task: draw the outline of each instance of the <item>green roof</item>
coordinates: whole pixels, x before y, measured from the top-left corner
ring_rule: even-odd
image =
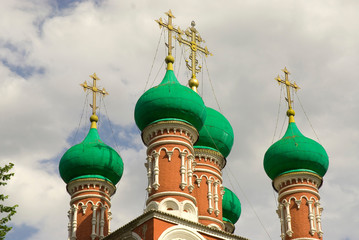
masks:
[[[124,167],[122,159],[114,149],[103,143],[99,136],[98,132],[96,128],[91,128],[86,138],[80,143],[68,149],[61,159],[59,166],[60,175],[65,182],[68,183],[73,180],[81,178],[98,178],[107,180],[116,185],[122,177]]]
[[[313,140],[304,136],[299,130],[294,122],[288,124],[288,128],[282,139],[273,144],[266,152],[264,158],[264,168],[267,174],[272,180],[285,173],[299,171],[313,172],[322,177],[324,176],[328,168],[329,163],[328,156],[324,148],[320,144]]]
[[[232,191],[225,187],[224,190],[225,191],[222,202],[223,220],[231,223],[234,224],[237,222],[241,214],[241,204],[238,198]]]
[[[150,89],[143,94],[138,101],[135,108],[135,118],[136,124],[141,131],[147,126],[156,121],[159,121],[165,119],[172,118],[188,122],[192,125],[199,131],[202,127],[205,121],[207,115],[205,106],[201,97],[195,92],[189,88],[184,86],[179,83],[174,74],[173,70],[167,70],[165,77],[159,85]]]
[[[195,145],[198,148],[202,146],[205,147],[209,147],[215,149],[221,153],[226,158],[229,154],[233,145],[234,139],[234,135],[233,130],[229,122],[222,114],[215,110],[211,108],[207,107],[207,115],[206,120],[202,128],[199,133],[199,138]]]

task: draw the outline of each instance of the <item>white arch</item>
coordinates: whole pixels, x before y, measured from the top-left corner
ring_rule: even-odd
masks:
[[[175,239],[192,240],[205,240],[205,238],[195,231],[194,230],[184,226],[175,226],[165,230],[161,235],[158,240],[171,240]]]

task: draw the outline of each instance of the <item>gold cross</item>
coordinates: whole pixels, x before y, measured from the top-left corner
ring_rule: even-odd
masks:
[[[190,88],[196,92],[199,85],[199,83],[197,79],[196,78],[196,73],[198,73],[202,70],[200,64],[197,69],[198,61],[196,58],[196,55],[197,51],[204,53],[206,57],[209,55],[214,55],[208,51],[207,47],[202,47],[197,44],[204,42],[205,42],[201,37],[195,27],[195,23],[193,20],[191,23],[191,27],[186,30],[185,32],[186,36],[191,40],[184,40],[180,34],[177,38],[180,44],[182,43],[190,47],[191,51],[191,55],[189,56],[189,60],[187,60],[186,61],[187,68],[191,71],[192,71],[192,77],[189,81],[189,84]],[[190,59],[191,62],[191,66],[189,63],[188,63]]]
[[[96,94],[98,93],[104,96],[110,94],[104,89],[106,88],[98,89],[96,85],[96,81],[100,80],[96,74],[95,72],[94,74],[89,76],[93,81],[93,85],[88,85],[86,81],[82,84],[79,84],[83,87],[84,91],[88,90],[92,91],[93,95],[93,103],[91,104],[90,105],[92,109],[92,115],[90,118],[91,123],[91,128],[97,128],[96,125],[97,120],[98,122],[98,118],[96,114],[96,108],[97,110],[96,101]]]
[[[281,83],[286,85],[286,89],[287,93],[286,101],[288,102],[288,109],[287,113],[290,122],[294,122],[294,117],[295,113],[293,109],[291,104],[292,102],[290,92],[290,87],[294,88],[295,92],[296,91],[301,88],[295,83],[296,82],[292,83],[289,80],[289,78],[290,72],[288,71],[286,67],[285,68],[281,70],[285,73],[285,80],[282,80],[279,75],[275,78],[280,86]]]
[[[174,62],[174,58],[172,56],[172,48],[173,50],[172,41],[172,32],[174,32],[180,35],[184,33],[182,31],[179,27],[177,28],[176,28],[173,26],[172,19],[175,18],[171,11],[170,9],[169,11],[165,13],[168,17],[168,19],[167,23],[164,23],[162,19],[156,20],[155,20],[159,25],[161,29],[162,27],[167,28],[168,32],[168,43],[166,43],[166,45],[168,48],[168,55],[166,58],[166,62],[168,65],[167,69],[169,70],[173,70],[173,68],[172,64],[168,64]]]

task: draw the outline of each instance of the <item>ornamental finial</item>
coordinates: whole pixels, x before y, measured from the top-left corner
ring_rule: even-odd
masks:
[[[295,114],[295,112],[292,108],[292,102],[290,92],[290,87],[294,88],[295,92],[296,91],[301,88],[295,83],[296,82],[292,83],[289,80],[289,78],[290,72],[288,71],[286,67],[285,68],[281,70],[283,71],[285,75],[285,79],[283,80],[281,79],[279,75],[274,79],[277,80],[278,84],[280,85],[281,83],[286,85],[286,89],[287,93],[286,101],[288,102],[288,106],[287,115],[289,118],[289,122],[295,122],[294,118]]]
[[[167,70],[173,70],[174,57],[172,55],[172,48],[173,50],[172,41],[172,32],[174,32],[180,35],[183,34],[183,33],[179,27],[177,28],[174,27],[172,21],[173,18],[175,18],[171,11],[170,9],[169,11],[165,13],[168,17],[167,23],[164,23],[161,17],[160,19],[154,21],[156,21],[159,25],[161,29],[163,27],[168,29],[168,43],[166,43],[166,45],[168,48],[168,54],[165,60],[165,61],[167,64]]]
[[[195,27],[195,21],[191,21],[191,27],[189,28],[185,31],[185,35],[187,36],[188,40],[183,39],[181,35],[180,34],[177,38],[180,44],[182,43],[190,47],[191,51],[191,55],[190,55],[188,60],[186,60],[186,65],[189,70],[192,71],[192,76],[190,80],[189,81],[189,85],[192,90],[198,93],[197,89],[199,85],[199,83],[197,79],[196,78],[196,74],[200,72],[202,67],[202,66],[199,65],[197,69],[198,61],[196,58],[197,51],[204,53],[206,57],[209,55],[214,55],[208,51],[207,47],[202,47],[197,44],[199,44],[203,42],[205,42],[201,37]],[[191,61],[191,64],[189,64],[189,60]]]
[[[90,105],[92,109],[92,115],[90,118],[91,124],[91,128],[97,128],[98,117],[96,114],[96,108],[97,110],[96,101],[96,94],[98,93],[104,96],[109,94],[108,93],[105,89],[106,88],[98,89],[96,85],[96,81],[100,80],[96,74],[95,72],[94,74],[89,76],[93,81],[93,85],[88,85],[86,81],[82,84],[79,84],[83,87],[84,91],[88,90],[92,91],[93,95],[93,101]]]

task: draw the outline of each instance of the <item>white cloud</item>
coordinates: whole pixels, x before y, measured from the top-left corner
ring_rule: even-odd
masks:
[[[355,24],[358,20],[356,1],[313,1],[309,3],[294,1],[230,1],[225,4],[217,1],[152,2],[142,1],[78,1],[64,9],[58,8],[52,1],[39,1],[7,1],[1,3],[0,30],[0,88],[2,117],[0,147],[0,163],[14,161],[16,175],[7,189],[12,200],[21,206],[13,222],[17,227],[24,223],[40,229],[34,239],[47,239],[56,232],[59,240],[66,237],[68,197],[64,184],[56,173],[56,162],[43,160],[52,159],[70,145],[65,141],[77,128],[82,111],[85,94],[78,85],[95,71],[101,79],[100,84],[111,94],[105,98],[108,113],[116,128],[130,128],[134,125],[133,112],[136,101],[143,92],[161,31],[153,20],[164,16],[163,12],[171,8],[175,16],[174,23],[184,29],[194,20],[209,49],[215,55],[206,59],[215,92],[223,113],[230,121],[235,131],[235,143],[226,168],[237,169],[239,183],[273,239],[279,237],[279,221],[276,216],[271,183],[264,172],[262,164],[264,154],[272,141],[278,109],[279,89],[273,79],[285,65],[293,74],[289,77],[295,80],[301,88],[298,93],[305,110],[305,114],[295,97],[296,120],[303,135],[316,139],[305,116],[306,112],[330,157],[330,167],[321,190],[324,212],[322,221],[326,239],[353,239],[358,235],[357,220],[352,210],[357,208],[358,195],[356,188],[358,163],[357,139],[359,135],[357,126],[358,118],[357,72],[359,32]],[[143,165],[145,157],[144,147],[138,150],[140,138],[120,130],[118,138],[128,137],[135,148],[120,147],[126,169],[116,194],[113,198],[113,230],[142,213],[145,196],[146,173]],[[243,194],[234,184],[242,203],[242,216],[237,225],[237,234],[253,239],[266,239],[267,235],[260,225]],[[216,107],[206,70],[203,68],[203,79],[199,73],[200,91],[209,106]],[[176,73],[180,66],[178,78],[185,85],[188,79],[183,60],[180,49],[176,43]],[[165,55],[162,39],[150,83],[161,65]],[[282,99],[278,130],[282,127],[285,104]],[[87,107],[81,124],[88,124]],[[228,173],[224,171],[225,180],[230,186]],[[164,74],[162,70],[156,80],[156,85]],[[337,231],[343,221],[347,224]],[[27,69],[27,74],[20,74]]]

